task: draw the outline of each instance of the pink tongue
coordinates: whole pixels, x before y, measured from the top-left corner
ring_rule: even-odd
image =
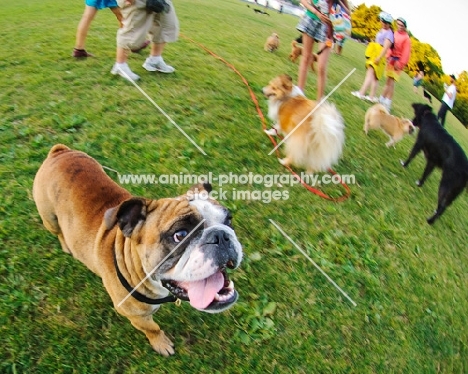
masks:
[[[207,278],[203,280],[191,282],[183,282],[183,287],[187,290],[191,306],[198,309],[205,309],[213,301],[216,294],[219,290],[221,290],[224,284],[224,278],[221,272],[218,272]]]

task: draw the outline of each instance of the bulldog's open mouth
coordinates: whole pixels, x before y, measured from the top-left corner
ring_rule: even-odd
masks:
[[[162,280],[162,285],[170,291],[175,296],[182,300],[189,301],[192,307],[206,311],[213,310],[213,311],[225,309],[236,301],[238,297],[238,293],[234,288],[234,283],[229,279],[225,269],[222,269],[205,279],[197,281],[184,281]]]

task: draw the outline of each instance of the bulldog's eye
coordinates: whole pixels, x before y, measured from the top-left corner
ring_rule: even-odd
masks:
[[[177,232],[173,235],[173,236],[174,241],[177,243],[181,242],[188,234],[189,233],[185,230],[181,230]]]
[[[232,216],[230,215],[228,215],[225,220],[224,223],[226,225],[230,227],[232,226]]]

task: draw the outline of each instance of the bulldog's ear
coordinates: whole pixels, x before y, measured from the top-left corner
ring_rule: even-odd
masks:
[[[146,205],[144,199],[138,198],[132,198],[123,202],[118,206],[107,210],[104,216],[104,220],[107,230],[111,229],[117,222],[125,237],[130,237],[134,229],[139,222],[146,219]]]

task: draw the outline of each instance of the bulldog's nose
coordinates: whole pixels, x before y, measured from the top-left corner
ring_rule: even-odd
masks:
[[[211,244],[215,244],[219,246],[228,246],[230,241],[228,233],[224,231],[218,230],[210,233],[207,239],[207,243]]]

